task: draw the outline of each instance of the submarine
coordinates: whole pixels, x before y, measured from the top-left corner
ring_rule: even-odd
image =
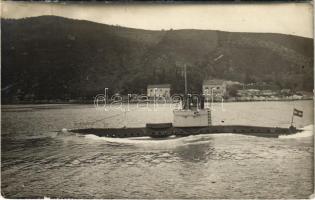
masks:
[[[279,135],[288,135],[303,131],[293,126],[293,122],[289,128],[256,126],[240,125],[212,125],[211,120],[211,108],[204,108],[204,99],[198,100],[198,95],[192,95],[184,98],[184,106],[180,109],[173,110],[173,123],[147,123],[145,127],[127,128],[129,127],[117,128],[94,128],[76,129],[68,130],[73,133],[84,134],[93,134],[102,137],[122,138],[139,137],[166,138],[172,136],[180,137],[203,134],[211,134],[230,133],[263,137],[279,137]]]
[[[192,94],[187,94],[187,90],[186,67],[185,70],[185,95],[182,96],[181,100],[181,108],[173,110],[173,123],[147,123],[145,127],[131,128],[126,127],[120,128],[95,128],[75,129],[69,130],[70,132],[84,135],[89,134],[93,134],[102,137],[122,138],[139,137],[166,138],[172,136],[181,137],[193,135],[208,134],[213,134],[230,133],[255,136],[264,137],[279,137],[279,135],[288,135],[303,131],[296,128],[293,124],[293,119],[294,115],[301,117],[303,116],[303,112],[296,109],[293,110],[291,125],[287,128],[275,127],[253,126],[243,125],[212,125],[211,112],[211,108],[205,108],[205,95]]]

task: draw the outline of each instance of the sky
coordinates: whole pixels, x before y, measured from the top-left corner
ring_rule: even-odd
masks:
[[[3,18],[21,18],[44,15],[53,15],[76,19],[80,19],[113,25],[151,30],[172,29],[197,29],[216,30],[236,32],[251,32],[278,33],[302,36],[304,37],[313,38],[313,5],[310,3],[265,3],[255,4],[251,3],[245,4],[228,3],[222,4],[187,4],[135,3],[90,3],[86,2],[82,3],[55,3],[33,2],[23,2],[1,1],[1,14]]]

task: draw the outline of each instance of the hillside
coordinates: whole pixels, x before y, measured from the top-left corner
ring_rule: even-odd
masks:
[[[46,99],[89,98],[103,91],[105,87],[110,88],[110,92],[133,93],[141,93],[145,89],[147,84],[160,83],[171,83],[173,92],[181,92],[183,88],[183,79],[181,75],[181,67],[187,64],[190,91],[200,92],[202,80],[209,77],[220,78],[243,82],[258,82],[263,81],[271,83],[280,88],[290,88],[296,90],[313,91],[313,39],[304,38],[290,35],[262,33],[237,33],[207,30],[180,30],[152,31],[112,26],[86,21],[76,20],[53,16],[43,16],[16,20],[10,19],[2,19],[1,25],[2,31],[2,99],[9,99],[18,93],[22,99],[24,95],[34,94],[36,99]]]

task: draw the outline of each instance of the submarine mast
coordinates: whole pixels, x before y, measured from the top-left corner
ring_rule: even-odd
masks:
[[[184,68],[184,72],[185,86],[185,97],[187,94],[187,74],[186,70],[187,68],[185,63]]]

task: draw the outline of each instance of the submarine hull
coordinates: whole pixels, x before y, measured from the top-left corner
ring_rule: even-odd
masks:
[[[253,126],[233,125],[228,126],[226,125],[209,126],[201,127],[173,127],[172,124],[167,123],[165,124],[149,124],[145,127],[135,128],[98,128],[78,129],[74,129],[69,131],[71,132],[81,134],[93,134],[102,137],[124,138],[135,137],[145,137],[160,138],[172,136],[184,136],[204,134],[210,134],[231,133],[238,134],[255,136],[264,137],[277,137],[280,135],[288,135],[296,133],[302,131],[292,126],[288,128],[270,127]]]

